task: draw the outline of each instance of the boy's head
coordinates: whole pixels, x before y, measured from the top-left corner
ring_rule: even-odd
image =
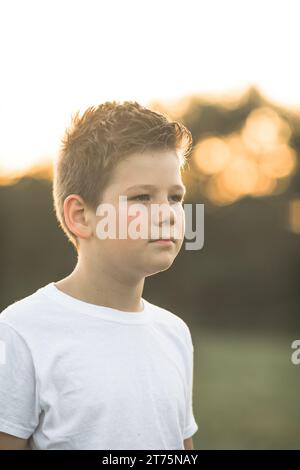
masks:
[[[121,255],[136,256],[139,248],[145,250],[146,244],[162,258],[167,257],[169,262],[165,269],[166,259],[156,271],[167,269],[180,249],[183,240],[177,240],[172,248],[143,239],[135,240],[100,240],[97,236],[96,227],[99,220],[95,213],[100,203],[111,203],[117,208],[120,194],[128,197],[128,207],[132,203],[142,203],[149,207],[150,203],[171,203],[171,213],[167,222],[170,226],[174,225],[176,217],[184,217],[182,203],[184,188],[181,177],[181,171],[192,148],[192,135],[183,124],[171,120],[165,115],[145,107],[136,102],[126,101],[122,103],[114,101],[103,103],[96,107],[90,107],[81,115],[75,114],[70,128],[66,130],[60,153],[54,167],[53,195],[56,214],[62,228],[79,253],[88,250],[90,257],[99,254]],[[151,185],[146,189],[127,189],[138,185]],[[153,271],[154,266],[147,271],[149,275]],[[129,215],[128,220],[133,220]]]

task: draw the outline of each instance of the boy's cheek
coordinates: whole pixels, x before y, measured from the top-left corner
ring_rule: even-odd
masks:
[[[116,217],[110,222],[115,225],[116,241],[121,241],[123,246],[125,240],[129,240],[135,242],[142,239],[134,239],[130,236],[130,231],[135,230],[135,229],[140,233],[143,226],[145,231],[143,234],[143,241],[151,238],[151,227],[158,229],[158,226],[152,222],[150,212],[145,216],[144,212],[137,210],[134,215],[128,214],[129,213],[122,210],[120,214],[117,210]],[[170,235],[178,239],[176,242],[181,244],[183,240],[185,232],[185,214],[182,206],[174,208],[175,218],[175,223],[170,226]],[[127,237],[118,239],[119,234],[121,233]],[[97,217],[96,224],[101,218]],[[135,223],[134,222],[137,218],[139,221]],[[96,225],[95,230],[96,232]]]
[[[127,228],[128,238],[130,238],[129,228],[131,227],[131,230],[136,229],[139,233],[142,231],[142,227],[146,232],[146,236],[148,236],[149,232],[149,224],[150,218],[148,221],[147,215],[145,218],[145,216],[141,211],[137,211],[135,215],[131,215],[127,214]]]

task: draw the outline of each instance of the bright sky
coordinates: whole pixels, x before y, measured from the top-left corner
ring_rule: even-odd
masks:
[[[300,4],[299,0],[143,0],[8,0],[0,4],[1,83],[0,96],[0,172],[25,168],[37,161],[55,156],[59,145],[59,140],[74,111],[107,100],[133,99],[145,104],[153,99],[169,100],[193,93],[221,94],[237,90],[241,93],[249,84],[257,85],[266,96],[285,105],[300,107],[300,73],[299,56],[300,34],[299,22]]]

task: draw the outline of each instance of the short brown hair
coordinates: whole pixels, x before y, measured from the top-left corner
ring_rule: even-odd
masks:
[[[107,101],[97,106],[88,107],[82,115],[78,112],[73,116],[71,126],[66,130],[58,158],[54,167],[53,194],[55,212],[61,227],[71,242],[78,248],[77,238],[70,231],[65,223],[63,206],[65,198],[71,194],[79,194],[88,206],[95,210],[100,203],[101,195],[108,184],[111,171],[125,156],[146,150],[161,150],[165,149],[176,150],[182,169],[192,149],[192,136],[189,130],[181,123],[172,120],[164,113],[155,111],[141,105],[137,101],[111,102]]]

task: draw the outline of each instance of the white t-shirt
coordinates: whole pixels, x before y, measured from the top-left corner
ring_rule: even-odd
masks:
[[[142,298],[144,310],[140,312],[128,312],[84,302],[61,291],[51,282],[28,296],[8,306],[0,315],[0,431],[29,440],[30,449],[98,449],[115,450],[184,449],[183,440],[193,435],[199,429],[193,414],[192,402],[193,376],[193,344],[189,328],[181,318],[169,311],[153,304]]]

